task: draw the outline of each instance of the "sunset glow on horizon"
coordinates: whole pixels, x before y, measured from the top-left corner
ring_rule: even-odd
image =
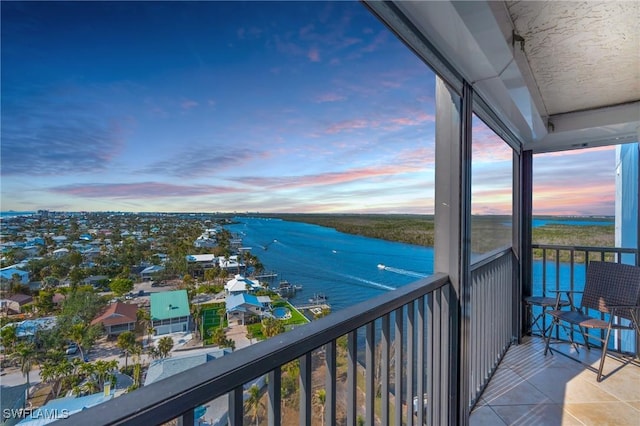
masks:
[[[2,2],[1,210],[216,212],[383,213],[432,214],[434,210],[435,126],[435,77],[432,71],[408,49],[359,2]],[[614,148],[534,156],[534,214],[609,215],[614,214]],[[474,213],[499,214],[510,211],[511,189],[503,176],[511,161],[510,151],[478,120],[474,125],[474,169],[478,177],[474,187]]]

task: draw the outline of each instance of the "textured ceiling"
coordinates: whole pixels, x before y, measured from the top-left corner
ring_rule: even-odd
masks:
[[[537,106],[543,115],[551,115],[603,107],[640,100],[640,2],[635,1],[619,2],[571,2],[507,1],[506,5],[517,33],[525,39],[524,50],[543,104]]]

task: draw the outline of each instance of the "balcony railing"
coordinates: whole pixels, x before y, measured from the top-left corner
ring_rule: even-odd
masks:
[[[368,424],[373,424],[375,417],[384,424],[395,423],[446,424],[449,415],[448,390],[451,375],[450,352],[452,288],[446,275],[437,274],[352,307],[338,311],[326,317],[218,359],[155,383],[70,417],[65,422],[75,424],[157,424],[177,418],[180,424],[193,425],[194,409],[228,393],[229,398],[229,424],[242,425],[244,416],[243,385],[266,374],[269,424],[281,424],[281,367],[292,361],[300,360],[299,389],[299,414],[301,423],[310,425],[312,410],[312,352],[321,348],[325,355],[326,379],[325,419],[332,423],[336,417],[338,376],[336,372],[338,339],[347,334],[346,361],[346,424],[355,424],[360,414]],[[364,370],[364,385],[356,377]],[[430,395],[428,404],[421,398],[416,395]],[[365,401],[357,401],[357,395],[365,395]],[[364,413],[357,412],[360,405],[365,405]],[[361,342],[365,351],[358,351]],[[381,389],[376,399],[376,388]]]
[[[533,281],[532,296],[555,296],[558,291],[583,291],[588,261],[604,261],[640,265],[640,250],[631,248],[595,247],[533,244]],[[616,339],[612,339],[611,348],[633,351],[628,345],[635,345],[632,333],[616,333]],[[561,329],[557,328],[553,330],[555,339],[565,340],[566,338]],[[550,320],[543,316],[537,328],[546,329]],[[599,316],[603,320],[609,319],[603,314],[594,311],[588,314]],[[540,313],[540,308],[533,307],[532,317]],[[597,348],[601,343],[595,340],[588,342]],[[580,301],[580,294],[574,298],[574,304],[578,305]],[[581,336],[572,336],[572,338],[580,342],[582,338]],[[625,345],[623,341],[625,337],[632,342]],[[531,329],[531,324],[527,324],[527,329]]]
[[[496,252],[473,264],[471,268],[471,316],[470,353],[470,397],[469,406],[473,407],[496,369],[500,361],[514,339],[514,316],[517,312],[514,308],[514,298],[518,275],[513,253],[510,248]]]
[[[360,416],[367,424],[453,424],[456,413],[468,414],[512,340],[512,328],[515,264],[512,251],[508,249],[493,254],[474,264],[471,271],[470,360],[470,371],[460,371],[468,378],[470,398],[461,407],[451,406],[462,379],[454,366],[459,362],[455,339],[458,310],[454,290],[446,274],[437,274],[354,306],[336,312],[326,317],[150,385],[74,415],[64,421],[69,424],[158,424],[177,419],[179,424],[192,425],[198,408],[220,397],[228,396],[228,422],[233,425],[242,425],[245,418],[245,384],[266,376],[268,425],[279,425],[282,417],[282,372],[285,365],[293,361],[299,361],[298,393],[297,404],[301,424],[312,424],[314,388],[323,387],[326,397],[323,405],[326,424],[336,424],[338,404],[345,424],[356,425]],[[325,372],[324,384],[312,383],[313,372],[320,362]],[[320,351],[323,356],[313,359]],[[346,335],[346,346],[341,343]]]

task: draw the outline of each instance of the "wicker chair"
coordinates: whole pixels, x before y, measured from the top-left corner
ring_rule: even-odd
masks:
[[[583,293],[579,308],[572,307],[570,311],[554,310],[546,311],[552,317],[553,325],[558,325],[569,331],[577,326],[585,339],[585,346],[590,349],[589,338],[602,342],[602,353],[599,368],[597,372],[597,382],[602,381],[602,372],[607,351],[608,342],[612,329],[628,329],[637,331],[636,338],[640,338],[640,267],[609,262],[599,262],[593,261],[588,264],[584,292],[565,292],[574,307],[572,293]],[[545,356],[550,349],[551,332],[546,336]],[[604,338],[588,333],[596,330],[605,330]],[[599,311],[598,317],[590,316],[588,310]],[[630,320],[630,324],[620,324],[620,318]],[[576,344],[571,339],[572,333],[567,332],[571,343]],[[558,301],[561,293],[558,293]]]

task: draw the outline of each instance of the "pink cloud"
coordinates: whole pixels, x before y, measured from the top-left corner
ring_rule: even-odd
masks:
[[[203,185],[191,185],[193,186],[169,184],[154,182],[142,182],[140,183],[116,183],[112,184],[108,183],[75,184],[50,188],[49,191],[55,193],[88,198],[108,198],[131,199],[147,199],[189,196],[210,195],[224,193],[232,193],[243,192],[243,190],[233,187],[227,187]]]
[[[333,134],[345,131],[350,131],[363,128],[370,127],[371,123],[365,119],[356,119],[352,120],[347,120],[336,123],[328,127],[324,132],[328,134]]]
[[[308,51],[307,55],[308,59],[313,62],[320,62],[320,56],[319,52],[317,48],[312,48]]]
[[[376,167],[368,167],[355,169],[339,172],[331,172],[312,175],[279,177],[268,178],[258,177],[248,177],[236,179],[239,182],[264,188],[272,189],[288,189],[313,186],[343,184],[345,183],[374,178],[397,175],[405,173],[417,172],[424,170],[424,163],[412,161],[405,164],[398,164]]]
[[[185,110],[189,110],[199,105],[199,103],[193,100],[184,100],[181,104],[181,108]]]
[[[346,97],[340,94],[333,92],[328,92],[330,93],[326,93],[319,95],[315,98],[315,102],[319,103],[334,102],[345,100],[347,99]]]

